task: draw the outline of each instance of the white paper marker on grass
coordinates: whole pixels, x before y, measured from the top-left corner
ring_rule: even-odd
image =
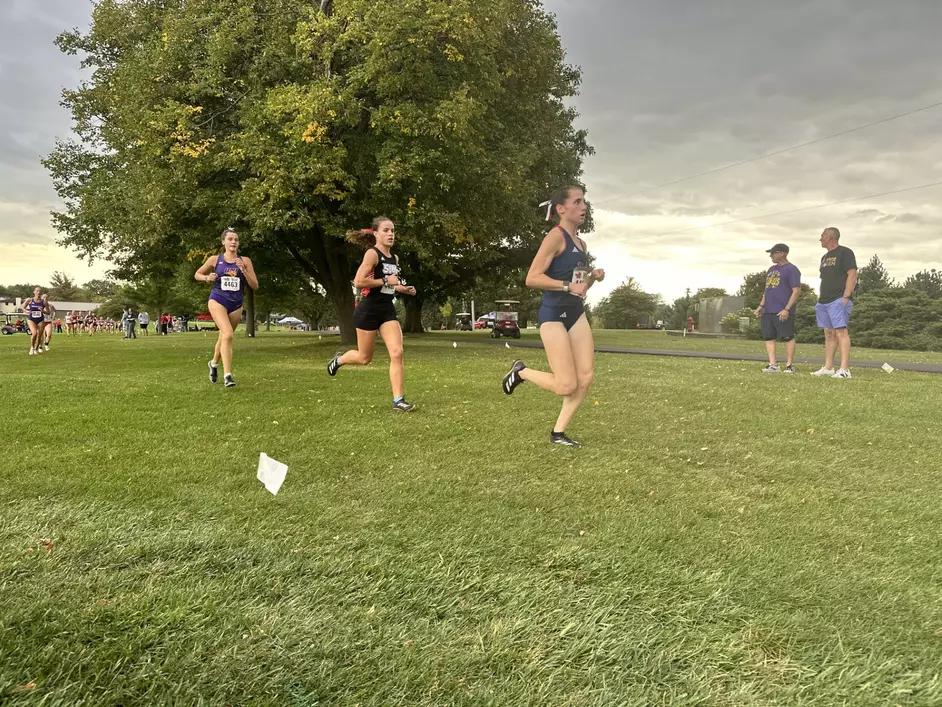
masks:
[[[510,347],[509,343],[505,343],[505,347],[508,349],[510,349]]]
[[[285,464],[273,459],[263,452],[260,455],[257,477],[263,484],[267,490],[276,496],[285,479],[288,468]]]
[[[882,367],[883,370],[887,373],[893,373],[896,369],[889,364],[890,363],[885,363]]]
[[[453,342],[453,347],[456,348],[457,348],[457,342]]]

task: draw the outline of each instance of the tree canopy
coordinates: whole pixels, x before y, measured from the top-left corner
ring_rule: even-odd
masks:
[[[255,258],[264,291],[267,265],[256,253],[281,251],[322,288],[337,309],[343,334],[352,336],[353,291],[349,283],[361,254],[343,239],[345,229],[364,226],[380,212],[397,222],[400,255],[408,281],[426,295],[461,289],[460,280],[517,249],[534,250],[545,226],[536,206],[554,187],[575,181],[590,147],[565,101],[577,92],[580,76],[565,60],[554,20],[536,0],[406,0],[396,4],[360,0],[315,4],[302,0],[101,0],[94,8],[91,30],[65,32],[57,41],[64,52],[81,55],[91,78],[64,96],[80,141],[61,141],[45,162],[67,207],[53,218],[64,243],[88,257],[108,257],[122,278],[158,271],[167,278],[185,256],[197,262],[218,247],[218,234],[228,225],[240,231],[244,251]]]

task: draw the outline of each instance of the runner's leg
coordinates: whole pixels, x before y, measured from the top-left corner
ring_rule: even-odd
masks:
[[[594,377],[594,340],[592,330],[584,313],[568,333],[571,345],[571,353],[576,373],[577,385],[575,391],[564,398],[562,408],[553,431],[558,432],[564,432],[572,420],[576,412],[586,398],[590,386]]]
[[[525,381],[531,382],[542,389],[557,395],[566,396],[573,394],[578,386],[577,373],[569,335],[562,323],[556,322],[546,322],[540,328],[540,334],[552,374],[527,367],[520,372],[520,377]]]
[[[389,375],[394,399],[404,397],[403,338],[400,323],[396,320],[383,323],[379,330],[390,357],[390,364]]]

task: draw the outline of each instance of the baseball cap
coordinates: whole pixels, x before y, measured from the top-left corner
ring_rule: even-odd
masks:
[[[766,251],[767,253],[782,252],[788,255],[789,251],[789,247],[784,244],[780,243],[775,245],[770,249]]]

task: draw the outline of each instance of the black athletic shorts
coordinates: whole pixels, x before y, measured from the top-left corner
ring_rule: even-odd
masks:
[[[371,302],[367,299],[363,299],[355,309],[354,322],[356,328],[367,331],[376,331],[387,322],[397,320],[397,314],[395,306],[393,302]]]
[[[761,331],[763,339],[767,341],[777,340],[788,341],[795,339],[795,330],[794,313],[792,312],[787,320],[781,321],[778,314],[764,313],[761,322]]]

